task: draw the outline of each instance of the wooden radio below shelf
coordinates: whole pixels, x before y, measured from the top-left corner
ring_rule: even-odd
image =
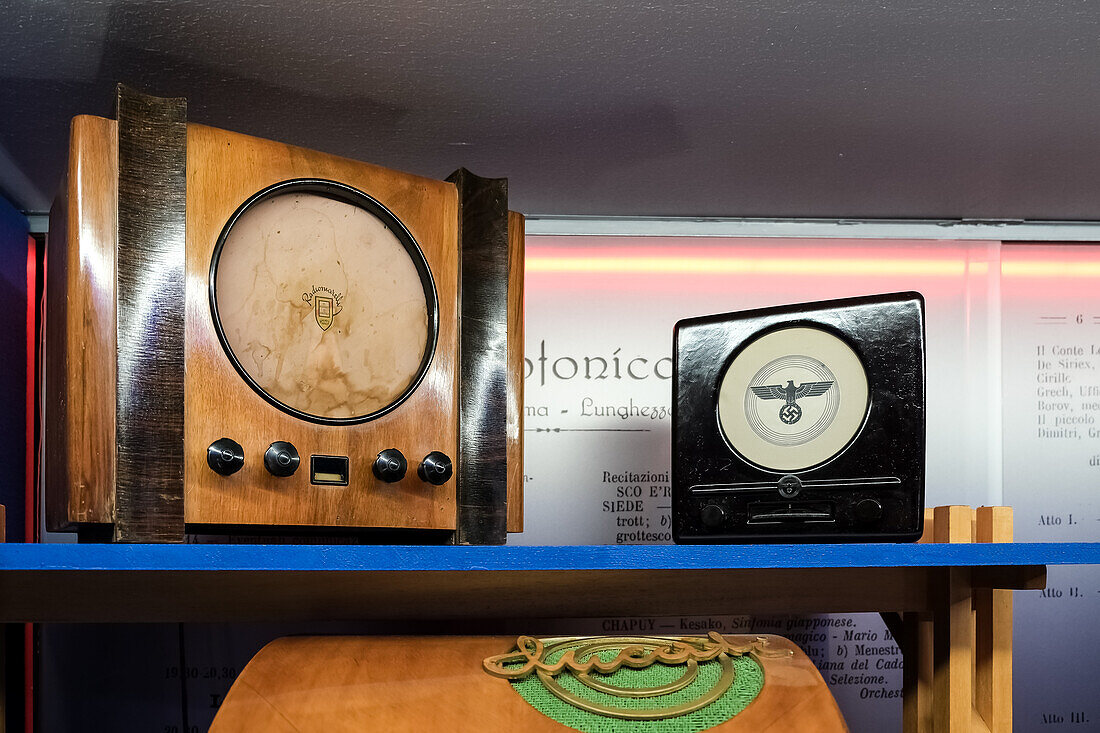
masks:
[[[431,530],[420,537],[479,544],[504,542],[505,532],[522,530],[522,351],[523,217],[507,209],[507,180],[479,178],[462,169],[443,182],[258,138],[186,122],[185,101],[139,95],[120,86],[117,120],[85,116],[73,120],[67,180],[51,214],[47,283],[46,492],[48,526],[120,541],[183,541],[185,531],[340,529]]]

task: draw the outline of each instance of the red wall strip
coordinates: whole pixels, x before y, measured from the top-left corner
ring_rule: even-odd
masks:
[[[32,542],[37,540],[35,468],[36,463],[35,440],[35,414],[38,403],[36,385],[37,320],[36,316],[37,246],[33,237],[28,237],[26,273],[26,390],[25,413],[26,418],[25,469],[26,492],[24,541]]]
[[[37,516],[35,416],[38,403],[36,361],[38,334],[36,313],[37,297],[37,246],[33,237],[28,237],[26,283],[26,446],[25,475],[26,485],[24,542],[37,542]],[[34,624],[24,624],[24,733],[34,733],[34,671],[35,663]]]

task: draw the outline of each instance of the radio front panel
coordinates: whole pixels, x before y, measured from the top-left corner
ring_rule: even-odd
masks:
[[[452,185],[269,141],[192,124],[188,131],[186,426],[185,512],[188,524],[328,526],[455,529],[455,486],[443,478],[456,454],[457,196]],[[216,455],[225,447],[231,457],[223,467]],[[224,439],[240,446],[213,447]]]

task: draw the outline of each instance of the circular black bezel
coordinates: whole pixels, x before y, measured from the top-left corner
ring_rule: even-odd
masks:
[[[250,387],[269,403],[290,415],[309,422],[326,425],[349,425],[362,423],[388,414],[406,400],[422,382],[434,357],[438,338],[439,308],[435,285],[427,260],[412,234],[390,210],[371,196],[346,184],[324,179],[291,179],[274,184],[255,193],[239,206],[224,226],[216,242],[211,259],[208,290],[210,311],[214,328],[222,347],[234,368]],[[275,196],[289,193],[307,193],[319,195],[363,209],[383,223],[396,237],[405,249],[418,272],[424,291],[428,314],[428,335],[422,360],[416,375],[405,390],[393,401],[381,409],[367,414],[337,418],[314,415],[290,406],[266,392],[247,372],[236,357],[224,333],[218,312],[216,292],[218,264],[223,247],[235,223],[252,206]]]
[[[831,325],[804,318],[774,324],[753,333],[732,351],[718,371],[717,378],[712,390],[715,422],[720,437],[725,444],[738,458],[754,468],[776,475],[797,475],[820,468],[834,461],[848,450],[856,441],[863,432],[869,420],[874,400],[874,390],[868,375],[868,397],[862,419],[852,437],[833,455],[813,465],[795,470],[784,470],[767,467],[750,459],[735,447],[722,426],[718,408],[718,395],[725,377],[734,362],[751,344],[772,333],[791,328],[810,328],[822,331],[837,338],[852,350],[866,376],[868,373],[867,364],[863,355],[848,336]]]

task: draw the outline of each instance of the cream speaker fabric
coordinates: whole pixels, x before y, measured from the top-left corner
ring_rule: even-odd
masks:
[[[428,306],[421,278],[406,248],[383,222],[364,209],[317,194],[289,192],[261,200],[241,214],[228,233],[217,262],[216,285],[217,312],[225,340],[240,365],[260,389],[283,404],[308,415],[326,418],[354,418],[384,409],[400,397],[418,375],[428,342]]]
[[[722,377],[718,398],[718,417],[723,432],[733,448],[746,459],[764,468],[777,471],[799,471],[821,464],[834,456],[848,444],[860,428],[867,410],[869,393],[866,374],[855,352],[838,337],[824,330],[806,327],[791,327],[770,332],[754,340],[736,356]]]

